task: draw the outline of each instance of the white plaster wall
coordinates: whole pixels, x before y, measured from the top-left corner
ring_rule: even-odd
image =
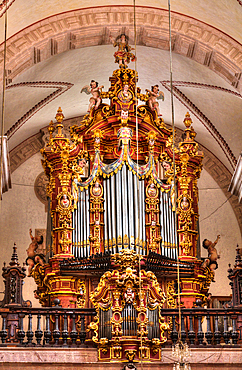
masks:
[[[5,261],[8,265],[11,259],[14,243],[16,243],[19,260],[21,267],[26,258],[26,250],[31,241],[29,235],[29,229],[32,228],[34,234],[35,229],[46,229],[46,218],[45,207],[37,198],[34,191],[34,183],[36,178],[43,170],[41,163],[41,154],[36,154],[21,165],[12,175],[12,188],[8,192],[3,194],[3,199],[0,203],[0,249],[1,253],[0,258],[0,267],[3,266],[3,261]],[[23,288],[23,298],[31,300],[34,306],[38,306],[38,301],[33,297],[33,292],[36,287],[33,278],[27,277],[26,276]],[[0,279],[0,291],[2,292],[4,288],[2,276]],[[3,299],[3,294],[1,294],[0,299]]]
[[[201,172],[201,177],[198,182],[199,194],[200,233],[201,247],[201,257],[207,257],[207,251],[202,246],[202,240],[207,239],[213,241],[215,240],[218,234],[220,234],[221,238],[216,247],[220,257],[218,261],[218,268],[215,272],[215,282],[211,283],[210,289],[211,295],[222,296],[233,294],[232,293],[227,276],[228,265],[230,262],[233,267],[235,261],[236,249],[237,244],[241,245],[241,235],[238,223],[235,215],[229,202],[226,202],[226,198],[222,190],[218,186],[214,179],[204,170]],[[214,213],[213,213],[219,206],[220,208]]]

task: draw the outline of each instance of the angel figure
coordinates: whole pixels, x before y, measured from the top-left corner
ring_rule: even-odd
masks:
[[[151,90],[147,89],[145,90],[147,91],[149,95],[148,104],[149,106],[152,111],[156,110],[158,116],[162,116],[161,115],[159,108],[159,103],[156,101],[160,99],[164,100],[164,96],[163,92],[159,91],[159,86],[157,85],[153,85],[155,86],[151,86]]]
[[[208,258],[206,258],[202,265],[202,267],[209,267],[211,271],[213,271],[218,268],[217,258],[218,260],[220,257],[215,246],[218,242],[220,238],[220,235],[217,235],[217,237],[215,241],[213,242],[209,240],[205,239],[204,239],[203,243],[203,247],[207,250],[208,250]]]
[[[128,36],[124,35],[126,34],[120,34],[114,41],[111,35],[110,38],[110,39],[113,44],[114,47],[118,46],[118,52],[117,50],[114,54],[115,59],[115,63],[119,63],[119,67],[122,68],[126,68],[131,59],[131,61],[135,61],[135,55],[130,52],[130,51],[134,49],[130,47],[128,43]]]
[[[37,254],[36,251],[39,248],[37,247],[43,243],[43,235],[34,237],[32,234],[32,229],[29,229],[29,234],[31,239],[31,243],[26,251],[27,253],[26,265],[28,266],[28,276],[31,276],[31,273],[33,268],[36,263],[39,263],[43,266],[45,262],[45,256],[42,254]]]
[[[86,85],[81,89],[81,93],[84,92],[88,95],[91,94],[92,94],[92,96],[89,100],[88,112],[90,112],[91,108],[98,109],[99,105],[101,104],[102,100],[100,96],[101,89],[105,87],[103,85],[99,87],[97,82],[93,80],[91,80],[90,86]]]

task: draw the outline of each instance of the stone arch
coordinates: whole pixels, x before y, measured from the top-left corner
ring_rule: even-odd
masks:
[[[129,35],[131,43],[134,38],[133,25],[133,6],[102,6],[70,11],[49,17],[33,24],[9,38],[7,42],[7,68],[10,72],[8,78],[13,79],[31,66],[67,50],[110,43],[109,34],[116,35],[121,31]],[[187,57],[209,68],[226,80],[229,84],[241,91],[242,56],[241,45],[229,36],[215,28],[196,19],[172,11],[172,47],[174,52]],[[137,45],[169,50],[168,29],[168,11],[164,9],[137,6],[136,12],[137,24]],[[0,49],[0,54],[3,49],[3,43]]]

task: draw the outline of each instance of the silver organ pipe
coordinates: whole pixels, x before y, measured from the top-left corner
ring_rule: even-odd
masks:
[[[115,253],[116,253],[117,236],[116,231],[116,214],[115,191],[115,178],[113,175],[111,178],[111,213],[110,218],[113,222],[109,221],[111,222],[112,243],[112,252]]]
[[[83,222],[83,256],[85,256],[86,252],[86,248],[87,236],[86,231],[87,233],[86,226],[86,220],[87,222],[86,217],[86,192],[84,189],[83,194],[83,215],[84,213]]]
[[[138,246],[145,243],[145,215],[144,211],[145,207],[144,190],[144,180],[139,181],[141,198],[139,202],[140,206],[140,218],[138,223],[138,219],[137,210],[138,206],[137,189],[137,176],[127,169],[129,168],[124,164],[121,170],[109,178],[104,179],[104,207],[105,213],[104,218],[108,225],[104,227],[105,239],[105,245],[109,245],[109,239],[112,238],[113,243],[113,247],[115,247],[115,241],[117,244],[117,252],[124,248],[135,249],[135,241],[139,238]],[[112,248],[112,253],[116,253],[115,248]],[[140,254],[145,253],[141,247]],[[139,234],[138,231],[138,226],[139,224]]]
[[[126,236],[129,237],[128,222],[128,211],[127,192],[127,168],[125,164],[122,168],[121,173],[122,182],[121,189],[121,195],[120,193],[122,204],[122,227],[123,245],[126,240],[124,240],[125,235]],[[125,244],[124,247],[126,247]]]
[[[78,212],[77,217],[78,215],[77,226],[77,236],[78,234],[77,241],[77,257],[80,258],[80,239],[81,241],[80,237],[81,239],[80,234],[80,224],[81,226],[80,217],[80,200],[78,200]]]
[[[111,176],[103,179],[104,215],[104,242],[105,250],[109,250],[112,253],[118,253],[124,248],[132,249],[142,255],[146,255],[145,204],[145,183],[143,179],[138,180],[139,188],[139,195],[137,189],[137,175],[130,171],[125,162],[120,170],[118,168],[117,173],[113,172]],[[73,214],[73,255],[78,258],[90,256],[90,244],[89,240],[90,232],[90,216],[89,211],[90,207],[89,200],[89,188],[81,191],[79,186],[79,196],[76,209]],[[171,191],[165,191],[161,188],[159,192],[160,223],[161,245],[161,255],[170,258],[177,258],[175,220],[175,213],[172,209]]]
[[[111,224],[112,224],[111,220],[112,218],[111,209],[111,205],[114,200],[111,196],[111,181],[107,182],[106,181],[107,191],[107,208],[108,206],[107,214],[108,218],[107,216],[108,232],[107,237],[109,249],[112,253],[112,238],[113,240],[112,229]]]
[[[176,244],[177,244],[176,238],[175,221],[175,213],[172,209],[171,194],[170,190],[169,192],[160,191],[160,200],[161,222],[161,235],[162,239],[161,244],[161,255],[171,258],[177,258]]]
[[[73,229],[72,236],[72,253],[75,257],[76,253],[76,232],[77,228],[76,227],[76,222],[75,220],[76,216],[76,212],[73,212],[72,217],[72,225]]]
[[[139,182],[139,200],[138,198],[139,204],[139,225],[138,223],[139,231],[139,254],[143,254],[141,239],[142,241],[142,225],[143,221],[142,214],[142,199],[143,201],[142,192],[142,188],[140,180]]]
[[[89,191],[90,190],[86,189],[86,211],[87,227],[87,257],[90,256],[90,243],[89,239],[90,233],[90,215],[89,210],[90,206],[89,201]]]
[[[82,191],[79,190],[79,195],[77,203],[77,208],[74,210],[72,219],[73,221],[73,230],[72,234],[73,246],[72,251],[74,256],[78,258],[84,257],[88,257],[90,254],[90,245],[89,241],[90,231],[90,227],[89,204],[89,190],[84,190]]]
[[[142,212],[141,210],[140,216],[142,219],[142,235],[141,239],[143,255],[145,255],[145,242],[146,238],[145,225],[145,195],[144,180],[140,181],[141,192],[140,196],[141,202]]]
[[[134,206],[133,201],[134,197],[133,190],[133,186],[132,175],[133,175],[131,171],[127,171],[128,175],[128,203],[129,207],[128,208],[128,218],[130,234],[130,248],[133,249],[134,249],[135,243],[134,234],[135,236],[134,227],[135,229],[134,220]]]
[[[133,182],[134,194],[134,216],[135,234],[135,250],[138,254],[140,252],[139,249],[139,241],[140,237],[138,228],[139,222],[139,213],[138,200],[137,179],[135,176],[135,181]]]
[[[108,217],[107,206],[107,202],[104,201],[104,238],[105,242],[104,246],[105,250],[107,250],[109,249],[108,240]],[[106,181],[103,184],[103,189],[104,199],[107,199],[107,187],[108,185]]]
[[[116,176],[116,207],[117,225],[117,244],[118,252],[120,252],[122,248],[122,213],[121,194],[121,173],[122,172],[118,171]],[[121,241],[121,245],[120,243]]]
[[[79,224],[80,230],[80,257],[83,257],[83,227],[84,220],[82,219],[84,218],[83,215],[83,191],[81,191],[80,194],[80,226]]]

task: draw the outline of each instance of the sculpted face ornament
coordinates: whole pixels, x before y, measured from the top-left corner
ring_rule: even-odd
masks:
[[[68,198],[66,194],[64,194],[61,200],[61,206],[64,208],[68,208],[70,203]]]
[[[188,209],[190,204],[189,203],[188,199],[185,197],[183,197],[183,199],[181,203],[181,207],[183,210],[187,210]]]
[[[152,197],[156,196],[157,190],[154,184],[155,183],[151,183],[148,188],[148,194],[151,198]]]
[[[163,161],[162,164],[162,166],[165,172],[172,170],[171,169],[171,164],[169,162],[165,161]]]
[[[86,166],[86,162],[87,163],[85,158],[81,158],[78,163],[79,167],[81,167],[82,169]]]
[[[125,302],[128,304],[132,304],[134,300],[134,293],[131,287],[130,288],[129,286],[124,294]]]
[[[101,189],[100,185],[98,181],[97,180],[92,190],[93,194],[93,195],[98,196],[101,194]]]

